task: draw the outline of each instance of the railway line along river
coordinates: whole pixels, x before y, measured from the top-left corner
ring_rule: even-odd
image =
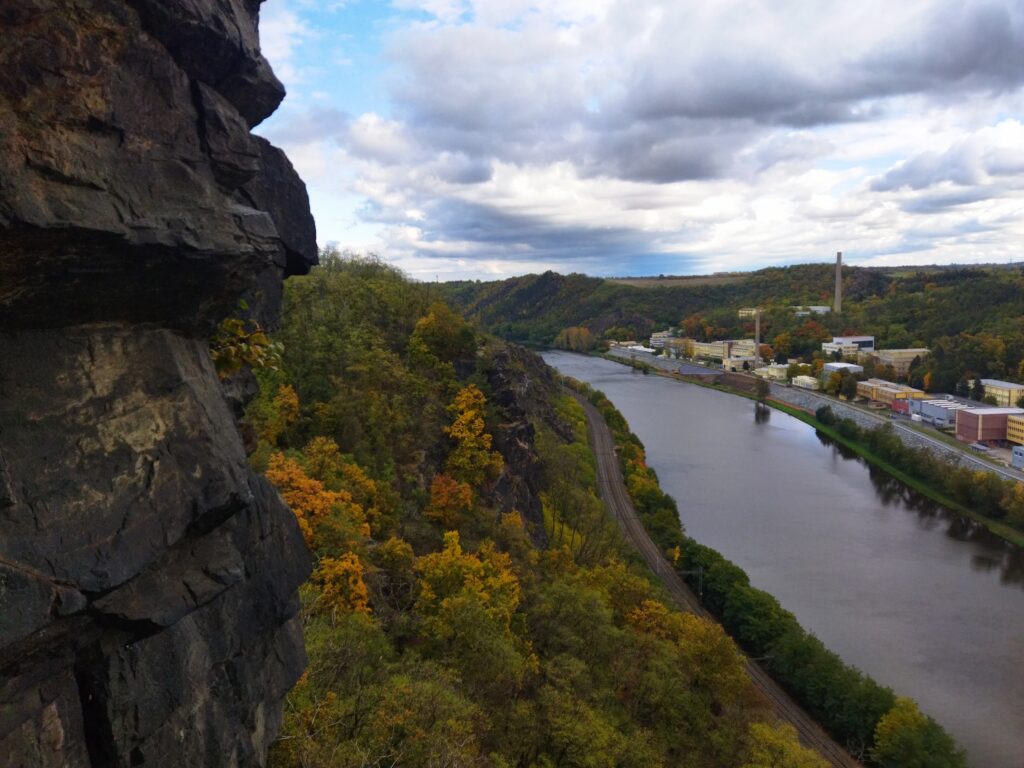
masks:
[[[718,550],[749,573],[753,584],[773,594],[831,649],[901,695],[911,696],[959,740],[976,768],[1024,768],[1024,551],[989,533],[986,529],[931,502],[817,433],[813,428],[777,410],[756,418],[753,403],[735,396],[655,376],[645,376],[615,362],[564,352],[548,352],[543,358],[558,370],[604,391],[643,442],[664,489],[678,500],[682,522],[689,536]]]

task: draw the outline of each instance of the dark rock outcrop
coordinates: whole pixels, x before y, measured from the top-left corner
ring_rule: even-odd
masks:
[[[243,383],[226,394],[213,369],[205,338],[244,296],[263,323],[274,322],[284,276],[305,273],[316,260],[315,234],[304,186],[281,151],[249,133],[283,98],[283,88],[258,50],[258,0],[6,0],[0,7],[0,766],[259,765],[279,727],[283,696],[303,670],[304,656],[297,614],[297,588],[308,574],[310,562],[293,516],[270,486],[250,471],[235,421],[248,388]]]
[[[561,394],[552,372],[538,356],[514,344],[497,344],[490,352],[490,362],[485,371],[491,393],[491,400],[503,418],[493,431],[493,446],[502,456],[506,466],[488,492],[488,502],[505,512],[517,511],[521,516],[534,543],[540,547],[547,545],[541,495],[546,486],[543,464],[536,445],[535,423],[543,423],[567,443],[573,439],[572,428],[553,411],[550,404]]]

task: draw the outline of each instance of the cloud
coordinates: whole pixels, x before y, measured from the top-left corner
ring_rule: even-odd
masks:
[[[298,51],[303,42],[316,36],[315,29],[301,17],[300,9],[291,7],[286,0],[276,0],[261,7],[260,16],[260,43],[263,54],[270,62],[279,78],[288,86],[300,79],[300,71],[295,63]]]
[[[975,186],[984,184],[996,177],[1016,176],[1024,174],[1024,124],[1016,120],[1006,120],[995,126],[988,126],[962,137],[944,151],[924,151],[898,163],[883,175],[872,182],[872,189],[876,191],[889,191],[903,188],[922,189],[946,182],[959,186]]]
[[[1010,213],[1024,189],[1024,6],[1015,0],[964,3],[944,0],[833,2],[722,0],[709,4],[657,0],[396,0],[393,15],[378,25],[383,69],[366,74],[385,84],[387,104],[352,115],[343,103],[286,103],[288,120],[275,122],[272,138],[297,153],[314,174],[311,192],[360,201],[342,219],[378,228],[380,248],[404,260],[489,265],[583,264],[600,272],[628,273],[623,264],[675,259],[678,269],[730,268],[822,258],[841,248],[853,259],[931,249],[934,258],[980,259],[984,248],[1007,255],[1022,226]],[[296,0],[275,0],[279,15],[270,33],[276,54],[298,72],[314,72],[297,43],[313,31]],[[317,222],[321,231],[345,234],[331,222]]]

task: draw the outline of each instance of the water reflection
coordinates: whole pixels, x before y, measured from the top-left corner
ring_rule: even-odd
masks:
[[[772,409],[768,406],[760,403],[754,403],[754,420],[756,424],[760,425],[769,423]]]
[[[971,565],[974,570],[982,572],[999,571],[1001,583],[1024,585],[1024,548],[1014,546],[992,532],[981,523],[949,509],[909,487],[882,469],[869,463],[847,446],[834,440],[820,431],[816,431],[817,440],[832,450],[833,458],[857,462],[866,467],[873,488],[877,498],[884,507],[900,507],[916,514],[922,529],[931,530],[945,525],[945,534],[951,539],[972,544],[983,551],[972,554]]]

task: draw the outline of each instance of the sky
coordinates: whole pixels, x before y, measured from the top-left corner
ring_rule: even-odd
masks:
[[[280,109],[256,130],[286,151],[307,184],[321,244],[380,255],[419,280],[496,279],[549,269],[605,276],[708,273],[831,260],[840,249],[847,264],[878,265],[1024,261],[1024,8],[1023,0],[844,0],[704,0],[267,0],[261,9],[261,47],[289,92]]]

